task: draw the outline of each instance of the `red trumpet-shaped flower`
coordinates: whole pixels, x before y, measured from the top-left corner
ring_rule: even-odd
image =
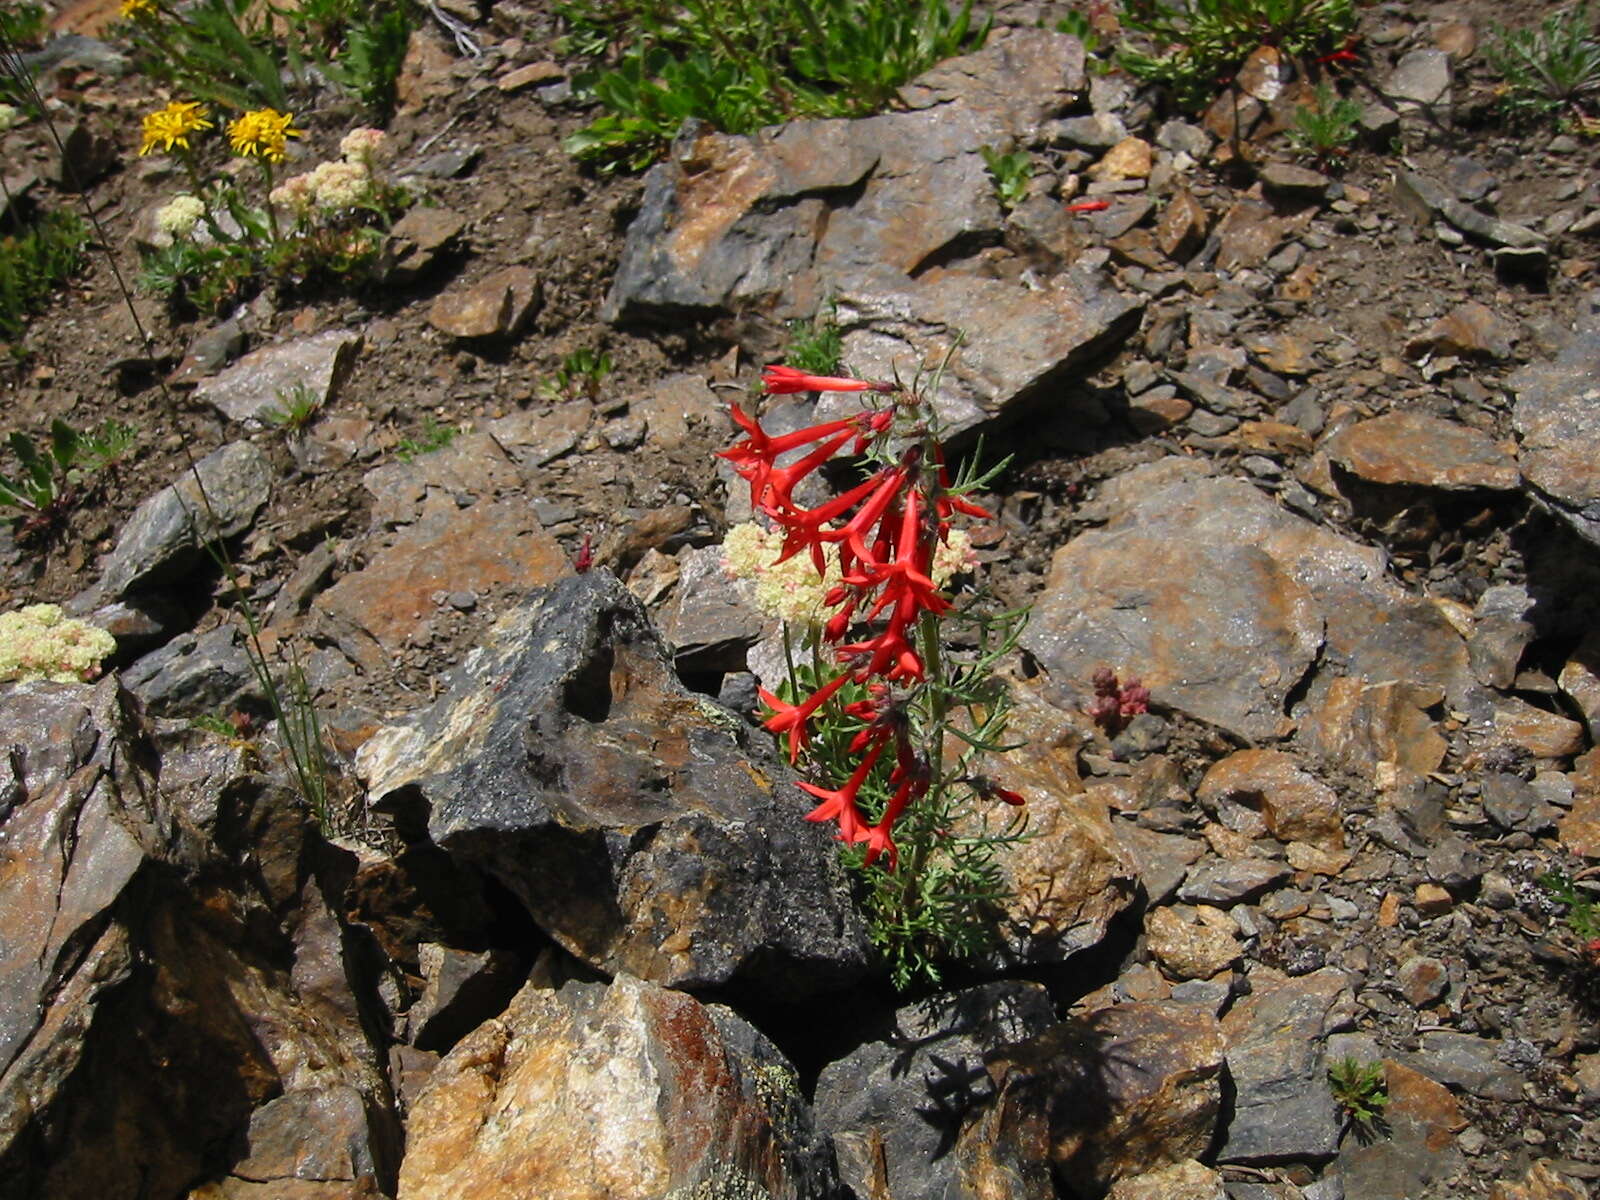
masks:
[[[774,733],[789,733],[790,763],[797,761],[799,747],[806,737],[805,727],[812,714],[840,688],[849,676],[845,673],[838,676],[814,692],[798,705],[792,705],[764,689],[758,689],[758,694],[763,703],[774,710],[774,715],[765,722],[765,728]]]
[[[814,784],[802,782],[798,786],[823,802],[806,815],[806,819],[814,822],[837,821],[839,825],[839,840],[849,843],[862,840],[865,828],[857,806],[858,793],[881,753],[884,744],[880,741],[867,754],[843,786],[837,789],[826,789]]]
[[[867,827],[855,840],[866,842],[865,864],[870,866],[880,855],[887,854],[890,872],[896,870],[898,865],[898,849],[892,838],[892,830],[895,822],[912,802],[927,793],[930,782],[925,769],[902,770],[898,768],[891,778],[892,783],[896,776],[902,776],[896,791],[891,797],[880,820],[875,824]]]
[[[891,384],[875,383],[847,377],[821,376],[809,374],[798,369],[782,365],[768,365],[763,372],[762,380],[768,394],[785,394],[815,391],[856,392],[869,391],[890,392],[896,389]]]

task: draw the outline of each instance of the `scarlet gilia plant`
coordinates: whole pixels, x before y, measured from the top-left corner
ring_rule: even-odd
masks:
[[[940,959],[976,955],[991,942],[1004,886],[994,856],[1001,844],[1021,837],[1020,796],[997,785],[980,769],[982,756],[1000,751],[1009,703],[994,668],[1015,646],[1026,612],[996,613],[974,589],[951,594],[943,584],[970,567],[970,542],[956,526],[960,519],[989,520],[991,515],[971,498],[1000,468],[979,476],[975,468],[953,480],[945,463],[935,414],[919,386],[806,373],[773,365],[762,376],[767,393],[850,392],[863,396],[860,413],[773,436],[735,404],[731,415],[747,436],[720,454],[749,485],[752,505],[780,540],[773,565],[801,559],[827,587],[809,617],[784,624],[789,679],[777,692],[759,691],[770,712],[764,723],[811,779],[799,785],[816,803],[806,818],[835,825],[849,862],[864,874],[874,940],[885,953],[898,986],[938,978]],[[812,507],[796,498],[800,483],[844,455],[858,459],[863,477]],[[990,827],[996,807],[1010,814],[999,830]]]

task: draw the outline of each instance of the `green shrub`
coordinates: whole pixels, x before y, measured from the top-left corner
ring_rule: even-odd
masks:
[[[1501,103],[1512,117],[1539,119],[1558,116],[1591,133],[1595,124],[1594,105],[1600,94],[1600,45],[1586,4],[1550,16],[1538,27],[1514,31],[1498,29],[1485,57],[1503,78]]]
[[[675,5],[655,0],[621,0],[605,6],[594,0],[570,0],[557,9],[570,25],[565,48],[589,58],[595,65],[575,78],[578,90],[606,111],[566,141],[568,152],[609,169],[621,165],[637,169],[656,159],[687,118],[699,118],[726,132],[743,133],[793,117],[863,115],[884,107],[904,83],[931,65],[982,43],[989,25],[973,26],[970,0],[954,13],[943,0],[694,0]]]
[[[999,149],[985,146],[980,148],[981,155],[993,183],[996,195],[1002,207],[1008,211],[1018,205],[1027,195],[1027,190],[1033,174],[1033,163],[1031,155],[1021,150],[1003,153]]]
[[[22,336],[27,317],[41,310],[57,288],[83,266],[83,250],[89,239],[88,228],[81,219],[69,211],[57,210],[45,214],[30,226],[15,234],[0,237],[0,339],[15,341]]]
[[[1125,67],[1137,76],[1170,85],[1181,104],[1199,108],[1216,93],[1218,87],[1232,78],[1249,54],[1262,45],[1272,45],[1291,57],[1303,57],[1331,47],[1354,30],[1356,19],[1354,0],[1194,0],[1187,4],[1171,5],[1162,0],[1131,0],[1119,13],[1123,28],[1143,34],[1156,43],[1158,53],[1149,54],[1126,48],[1118,56]]]
[[[1326,168],[1347,154],[1358,133],[1358,122],[1361,115],[1361,106],[1352,100],[1340,97],[1330,85],[1323,83],[1315,89],[1313,104],[1297,106],[1287,137],[1296,152]]]

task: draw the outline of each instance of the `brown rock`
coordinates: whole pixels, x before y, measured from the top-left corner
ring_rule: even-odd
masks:
[[[1276,46],[1263,44],[1250,52],[1236,74],[1234,84],[1243,94],[1269,106],[1279,98],[1292,73],[1292,69]]]
[[[1179,191],[1170,199],[1162,213],[1155,231],[1156,245],[1166,257],[1176,262],[1186,261],[1198,250],[1205,240],[1208,227],[1208,213],[1187,189]]]
[[[496,86],[502,93],[512,93],[528,87],[551,82],[564,78],[566,73],[558,63],[546,60],[532,63],[510,70],[497,79]]]
[[[1377,919],[1378,926],[1385,928],[1394,928],[1398,923],[1401,900],[1400,894],[1393,892],[1387,892],[1380,903]]]
[[[508,587],[520,593],[551,582],[569,570],[566,553],[539,525],[537,518],[523,502],[483,501],[461,510],[452,501],[426,508],[421,520],[397,534],[388,545],[376,550],[365,568],[343,578],[317,597],[314,606],[345,653],[369,672],[390,671],[395,656],[408,646],[425,641],[438,609],[434,594],[443,591],[470,591],[480,596]]]
[[[1269,371],[1294,377],[1305,376],[1317,370],[1318,364],[1314,347],[1303,339],[1288,334],[1274,334],[1252,338],[1245,343],[1251,354]],[[1256,424],[1274,424],[1264,422]]]
[[[1449,1088],[1398,1062],[1385,1060],[1385,1081],[1389,1102],[1384,1115],[1392,1122],[1409,1121],[1422,1128],[1427,1149],[1436,1151],[1449,1144],[1452,1136],[1467,1127],[1468,1122]]]
[[[1434,323],[1427,331],[1408,342],[1405,353],[1413,359],[1430,355],[1449,355],[1490,359],[1505,359],[1512,351],[1513,329],[1492,310],[1481,303],[1474,301],[1460,305]]]
[[[1239,445],[1250,450],[1284,456],[1310,453],[1314,446],[1309,435],[1295,426],[1276,421],[1245,421],[1229,436]]]
[[[1557,759],[1570,757],[1583,749],[1585,728],[1579,723],[1552,713],[1514,697],[1500,697],[1494,715],[1494,732],[1499,740],[1520,747],[1536,758]]]
[[[417,205],[400,218],[388,231],[383,249],[380,271],[385,279],[399,283],[414,281],[429,270],[440,256],[455,248],[466,225],[465,217],[448,209]]]
[[[1145,179],[1149,176],[1152,165],[1152,149],[1149,143],[1137,137],[1128,137],[1114,146],[1095,164],[1089,170],[1089,174],[1103,180]]]
[[[1491,1188],[1488,1200],[1588,1200],[1588,1191],[1581,1183],[1562,1177],[1548,1163],[1534,1163],[1520,1182],[1497,1182]]]
[[[442,1060],[412,1112],[397,1194],[403,1200],[469,1196],[539,1196],[543,1200],[580,1200],[696,1193],[813,1196],[836,1184],[829,1161],[823,1158],[792,1069],[762,1035],[726,1009],[706,1007],[689,996],[620,975],[609,985],[572,982],[556,992],[527,985],[503,1015],[480,1026]]]
[[[1302,842],[1291,842],[1286,848],[1286,859],[1293,870],[1329,877],[1339,876],[1353,859],[1353,854],[1350,850],[1332,851]]]
[[[1284,842],[1301,841],[1329,850],[1342,849],[1344,841],[1338,798],[1332,789],[1302,769],[1291,755],[1276,750],[1248,750],[1236,752],[1212,766],[1201,782],[1196,796],[1210,807],[1227,800],[1259,811],[1273,836]]]
[[[1434,958],[1423,956],[1413,956],[1401,964],[1397,973],[1397,982],[1407,1001],[1415,1008],[1424,1008],[1438,1000],[1445,994],[1449,986],[1448,973],[1444,963]]]
[[[1562,845],[1570,852],[1586,858],[1600,858],[1600,749],[1592,749],[1577,760],[1568,776],[1573,785],[1573,804],[1569,812],[1560,822],[1558,834]]]
[[[457,85],[451,73],[456,59],[442,39],[427,28],[419,28],[411,34],[396,85],[396,99],[401,112],[417,113],[431,100],[452,95]]]
[[[1187,922],[1172,908],[1158,908],[1148,912],[1145,922],[1147,948],[1171,979],[1210,979],[1239,960],[1242,953],[1231,919],[1217,910],[1200,908],[1201,921],[1194,924]]]
[[[1300,732],[1307,746],[1336,763],[1378,776],[1380,765],[1403,768],[1419,775],[1438,769],[1448,748],[1427,710],[1440,704],[1444,698],[1439,688],[1389,682],[1374,684],[1351,678],[1332,679],[1320,705],[1309,715]]]
[[[1075,767],[1079,740],[1063,727],[1059,711],[1045,702],[1035,689],[1018,687],[1008,737],[1023,743],[1022,748],[994,759],[996,782],[1025,796],[1022,812],[974,814],[989,821],[991,828],[1003,828],[1008,816],[1026,817],[1028,838],[1003,849],[996,860],[1010,888],[1002,934],[1008,956],[1018,961],[1059,961],[1101,942],[1111,922],[1135,901],[1138,874],[1115,835],[1105,800],[1081,790]]]
[[[1583,715],[1591,739],[1600,740],[1600,638],[1592,635],[1585,639],[1573,656],[1562,667],[1557,680],[1561,690]]]
[[[1414,903],[1419,912],[1426,916],[1439,916],[1449,912],[1454,902],[1449,892],[1441,886],[1430,883],[1422,883],[1417,886],[1414,897]]]
[[[1220,1110],[1224,1040],[1215,1018],[1204,1008],[1182,1004],[1133,1002],[1116,1005],[1068,1022],[992,1057],[987,1067],[1000,1093],[983,1121],[1011,1128],[1036,1127],[1047,1142],[1058,1173],[1075,1191],[1098,1196],[1118,1180],[1147,1173],[1154,1167],[1189,1160],[1205,1151],[1213,1136]]]
[[[1328,176],[1314,170],[1292,164],[1274,162],[1266,165],[1259,172],[1260,179],[1267,193],[1286,201],[1297,202],[1319,202],[1324,199],[1331,181]]]
[[[1436,48],[1443,51],[1458,63],[1466,61],[1475,54],[1478,44],[1478,36],[1476,28],[1470,23],[1462,21],[1450,21],[1434,27],[1433,40]]]
[[[1406,484],[1450,490],[1471,489],[1515,490],[1522,480],[1513,457],[1482,432],[1470,427],[1412,411],[1398,411],[1347,426],[1325,441],[1324,448],[1332,461],[1366,481],[1387,485]]]
[[[462,339],[515,336],[536,310],[541,296],[539,278],[530,268],[514,265],[500,270],[465,288],[452,289],[436,298],[428,313],[429,323],[443,332]]]
[[[1216,263],[1218,268],[1229,270],[1259,266],[1280,246],[1288,234],[1289,222],[1274,216],[1270,207],[1248,200],[1241,200],[1234,203],[1224,215],[1213,233],[1221,241]]]
[[[1107,1195],[1106,1200],[1227,1200],[1221,1175],[1191,1158],[1155,1171],[1119,1180]]]
[[[1170,387],[1157,387],[1128,399],[1130,422],[1142,433],[1148,434],[1161,432],[1180,423],[1194,411],[1194,404]]]

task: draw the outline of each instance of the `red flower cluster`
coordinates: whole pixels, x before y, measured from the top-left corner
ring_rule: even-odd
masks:
[[[763,689],[759,696],[774,711],[765,728],[787,737],[791,762],[796,760],[811,718],[848,680],[869,686],[869,698],[847,705],[845,711],[867,722],[849,749],[864,756],[848,779],[836,789],[799,785],[821,802],[807,817],[813,821],[837,821],[841,841],[866,843],[868,864],[885,854],[893,870],[898,855],[891,835],[895,820],[930,787],[929,767],[912,746],[904,704],[893,696],[890,684],[912,684],[925,678],[925,665],[916,643],[922,615],[943,613],[951,606],[930,577],[935,547],[946,538],[955,511],[988,518],[986,510],[951,492],[943,462],[926,463],[927,450],[914,444],[858,485],[811,509],[794,501],[795,487],[851,442],[857,455],[891,428],[897,412],[893,406],[772,437],[735,405],[731,415],[748,436],[721,454],[750,485],[752,505],[772,520],[785,536],[780,562],[805,551],[822,573],[825,546],[836,546],[842,581],[824,600],[833,611],[821,634],[843,669],[804,698],[792,704]],[[788,367],[770,366],[762,377],[770,393],[813,391],[897,392],[897,386],[846,378],[808,375]],[[896,762],[888,781],[893,792],[877,824],[864,822],[857,796],[885,749],[893,747]],[[779,457],[806,447],[815,447],[792,463],[779,467]],[[864,630],[855,641],[844,641],[852,627]]]

